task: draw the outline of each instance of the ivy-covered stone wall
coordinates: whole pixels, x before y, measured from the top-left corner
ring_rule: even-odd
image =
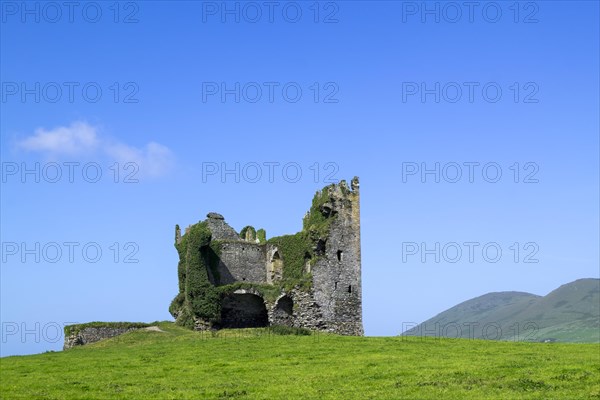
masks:
[[[303,220],[303,228],[299,233],[268,238],[265,230],[246,226],[238,233],[226,223],[222,215],[210,212],[206,219],[188,227],[184,235],[176,225],[175,244],[180,258],[178,268],[179,292],[172,302],[169,310],[178,324],[194,329],[220,328],[223,319],[231,320],[230,315],[236,315],[236,321],[245,321],[244,310],[256,309],[256,304],[243,306],[244,299],[262,300],[267,310],[266,324],[285,324],[291,326],[312,328],[347,334],[362,334],[360,279],[360,235],[358,179],[354,178],[349,189],[345,181],[325,187],[314,196],[310,209]],[[248,315],[247,320],[263,320]],[[280,300],[285,297],[285,306]]]

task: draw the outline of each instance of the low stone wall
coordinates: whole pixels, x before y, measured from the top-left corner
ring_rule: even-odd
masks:
[[[65,337],[63,349],[64,350],[74,347],[96,342],[105,339],[117,336],[133,330],[142,329],[137,327],[125,328],[103,327],[86,327]]]

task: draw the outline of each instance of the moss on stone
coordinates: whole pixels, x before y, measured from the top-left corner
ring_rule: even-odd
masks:
[[[96,321],[92,322],[79,324],[68,325],[64,327],[64,332],[65,338],[73,334],[77,334],[83,330],[87,328],[100,328],[123,329],[134,329],[149,327],[150,324],[138,322],[105,322]]]
[[[183,307],[181,311],[176,320],[176,324],[189,329],[194,329],[195,327],[195,323],[192,312],[191,312],[189,308]]]
[[[241,239],[254,242],[255,241],[257,237],[257,233],[254,227],[248,225],[243,228],[240,232],[240,237]]]
[[[310,239],[315,240],[326,237],[328,234],[330,225],[332,220],[337,215],[327,214],[327,208],[331,200],[329,193],[329,189],[333,187],[333,184],[316,193],[313,198],[311,208],[303,220],[303,231],[307,233],[310,237]]]
[[[285,235],[273,238],[267,242],[271,244],[276,245],[283,261],[283,270],[282,281],[298,280],[302,277],[304,270],[304,257],[306,253],[312,254],[312,245],[305,232],[300,232],[293,235]]]
[[[266,233],[265,229],[260,228],[262,229],[257,230],[256,234],[260,244],[262,244],[266,243]]]
[[[182,303],[177,320],[185,320],[185,326],[189,325],[189,314],[207,320],[217,320],[220,316],[220,306],[219,295],[216,289],[209,280],[208,271],[210,254],[211,232],[206,222],[200,222],[191,226],[176,247],[180,256],[180,285],[183,286],[184,300],[176,298],[175,305]]]
[[[243,289],[246,290],[253,290],[259,293],[265,300],[270,302],[274,302],[281,293],[282,288],[280,284],[273,285],[256,283],[244,282],[236,282],[234,283],[218,287],[219,292],[222,298],[228,295],[233,293],[237,290]]]
[[[180,292],[172,301],[169,307],[169,312],[173,315],[177,315],[180,311],[183,306],[185,298],[185,294],[184,292]]]
[[[316,245],[319,240],[327,238],[332,220],[337,216],[327,212],[330,201],[329,189],[335,185],[331,185],[316,193],[313,198],[311,208],[303,220],[303,230],[293,235],[284,235],[270,239],[266,242],[277,246],[283,261],[283,271],[282,284],[285,289],[289,290],[293,287],[299,287],[307,290],[311,287],[312,281],[311,276],[305,271],[306,255],[309,254],[312,266],[318,260],[319,255],[315,254]]]
[[[220,273],[218,268],[219,266],[222,248],[222,241],[216,240],[211,240],[207,254],[208,258],[208,264],[210,268],[211,273],[215,282],[215,285],[219,285],[221,277],[220,278]]]
[[[208,223],[204,221],[191,226],[175,245],[180,257],[178,268],[179,284],[180,293],[173,299],[169,310],[176,318],[177,324],[194,329],[194,319],[200,319],[211,322],[220,322],[221,304],[223,297],[240,289],[253,290],[259,293],[266,301],[273,302],[284,292],[288,292],[295,288],[307,291],[312,287],[312,276],[305,268],[307,262],[314,264],[322,254],[315,254],[319,241],[328,238],[331,222],[336,217],[331,202],[330,191],[336,185],[330,185],[315,194],[309,211],[303,220],[303,230],[295,234],[279,236],[266,240],[266,230],[260,228],[257,232],[253,226],[245,226],[239,234],[242,239],[276,246],[283,263],[282,280],[272,284],[264,284],[248,282],[241,282],[220,286],[219,266],[222,246],[228,240],[211,240],[212,236]],[[209,272],[215,281],[211,282]]]

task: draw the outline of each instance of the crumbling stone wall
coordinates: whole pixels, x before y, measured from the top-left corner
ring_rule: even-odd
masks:
[[[244,241],[236,241],[234,242],[223,242],[220,247],[221,253],[218,265],[219,284],[224,285],[239,282],[248,282],[261,283],[266,282],[266,246]]]
[[[258,239],[253,227],[247,226],[241,232],[243,237],[227,224],[221,214],[209,213],[206,220],[188,228],[186,232],[195,232],[199,239],[186,240],[176,227],[176,246],[180,255],[179,273],[180,293],[172,302],[170,310],[177,322],[189,327],[191,318],[194,329],[208,329],[230,326],[284,325],[314,329],[349,335],[363,335],[362,315],[359,182],[354,177],[349,188],[345,181],[326,187],[315,195],[310,209],[303,221],[303,230],[294,235],[286,235],[266,240],[264,229]],[[188,292],[188,287],[198,287],[194,292]],[[190,284],[191,275],[196,283]],[[194,247],[190,248],[188,243],[194,243]]]
[[[73,347],[92,343],[120,335],[124,333],[143,328],[123,328],[101,327],[89,327],[73,333],[65,337],[65,342],[63,348],[65,350]]]
[[[238,233],[224,221],[224,217],[220,214],[212,212],[207,215],[207,220],[208,226],[212,233],[212,240],[240,240]]]
[[[323,317],[320,305],[316,302],[313,290],[306,291],[304,290],[294,289],[289,292],[282,294],[271,306],[269,310],[269,322],[273,325],[283,325],[301,328],[334,332],[335,330],[329,329]],[[292,313],[290,315],[287,311],[290,304]],[[280,303],[282,299],[287,304]]]
[[[313,269],[313,277],[315,300],[321,307],[324,323],[328,326],[328,330],[349,335],[363,335],[362,319],[361,261],[360,244],[360,216],[358,186],[358,180],[354,179],[352,183],[352,189],[350,193],[345,185],[338,185],[330,191],[330,201],[327,205],[331,213],[338,215],[332,222],[329,233],[325,243],[325,256],[318,260]]]

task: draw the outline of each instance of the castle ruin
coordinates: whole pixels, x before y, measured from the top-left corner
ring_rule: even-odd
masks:
[[[179,293],[172,302],[169,310],[178,324],[197,330],[285,325],[348,335],[362,335],[361,266],[359,184],[356,176],[348,187],[345,181],[325,187],[314,196],[312,206],[303,219],[303,229],[297,233],[267,239],[265,230],[247,226],[238,233],[217,213],[208,213],[207,219],[188,227],[183,235],[178,225],[175,231],[175,246],[179,254],[178,276],[179,280]]]

